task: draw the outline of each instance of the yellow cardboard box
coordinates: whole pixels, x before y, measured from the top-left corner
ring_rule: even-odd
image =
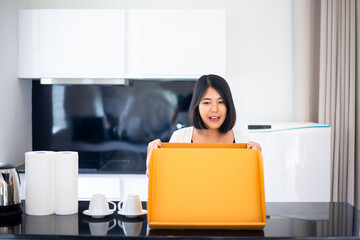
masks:
[[[263,169],[262,158],[259,149],[246,149],[246,144],[208,144],[186,143],[163,143],[161,148],[154,149],[151,158],[149,173],[149,191],[147,208],[148,212],[148,221],[150,228],[169,229],[264,229],[266,222]]]

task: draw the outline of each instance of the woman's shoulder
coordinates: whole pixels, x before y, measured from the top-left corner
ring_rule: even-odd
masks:
[[[249,138],[247,134],[245,132],[241,131],[238,129],[233,129],[234,136],[236,144],[237,143],[247,143],[249,142]]]
[[[169,142],[186,143],[190,143],[191,141],[192,136],[193,132],[193,127],[187,127],[174,131],[171,137]]]

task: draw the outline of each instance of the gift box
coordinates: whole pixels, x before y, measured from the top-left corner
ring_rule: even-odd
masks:
[[[262,156],[258,149],[246,149],[246,144],[233,143],[229,144],[171,143],[163,143],[161,148],[153,149],[149,169],[149,191],[147,207],[149,227],[161,229],[264,229],[266,222],[265,200]]]

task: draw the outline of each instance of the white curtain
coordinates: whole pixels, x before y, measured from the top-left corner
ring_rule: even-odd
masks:
[[[358,80],[359,69],[360,65],[359,61],[360,35],[360,0],[321,0],[320,64],[319,69],[319,113],[318,118],[320,123],[330,124],[332,129],[331,154],[331,179],[332,183],[331,198],[334,201],[344,201],[354,205],[360,208],[360,158],[359,154],[360,148],[360,84]]]

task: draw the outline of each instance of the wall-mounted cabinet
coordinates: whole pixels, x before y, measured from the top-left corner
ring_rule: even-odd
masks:
[[[225,74],[225,12],[217,10],[129,10],[127,13],[127,43],[126,72],[129,77],[146,77],[196,77],[210,73]]]
[[[125,77],[125,14],[124,10],[20,10],[19,19],[19,61],[18,78],[59,77]]]
[[[125,78],[195,78],[203,74],[213,73],[225,75],[225,10],[89,10],[61,9],[53,10],[43,9],[41,10],[19,10],[19,59],[18,78],[27,78],[57,77],[66,78]]]

